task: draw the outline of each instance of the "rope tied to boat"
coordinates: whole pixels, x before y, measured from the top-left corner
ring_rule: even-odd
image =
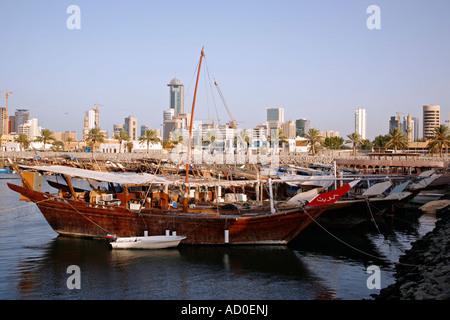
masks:
[[[111,232],[107,230],[98,224],[93,221],[81,212],[70,203],[70,200],[69,200],[65,202],[72,207],[75,211],[81,215],[90,222],[94,224],[96,226],[103,230],[108,234],[111,233]]]
[[[1,213],[14,210],[22,208],[33,205],[34,204],[42,203],[43,202],[51,200],[49,199],[45,199],[40,201],[35,202],[31,202],[25,205],[19,206],[13,208],[2,210],[0,210],[0,214]]]

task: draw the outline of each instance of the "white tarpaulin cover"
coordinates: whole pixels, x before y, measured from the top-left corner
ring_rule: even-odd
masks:
[[[122,173],[110,172],[96,171],[64,166],[55,165],[49,166],[32,166],[20,165],[21,168],[25,168],[40,171],[53,172],[51,173],[61,174],[73,177],[89,179],[119,184],[122,185],[142,185],[154,183],[159,184],[173,184],[174,182],[164,178],[152,174],[144,173]]]
[[[334,182],[335,178],[329,175],[313,176],[308,176],[296,175],[286,174],[286,175],[279,176],[281,180],[286,181],[289,185],[296,186],[302,185],[307,186],[319,186],[325,189],[329,187]]]
[[[391,187],[392,183],[391,181],[388,181],[384,182],[375,184],[366,190],[362,195],[363,196],[374,196],[379,195],[385,191],[390,187]]]

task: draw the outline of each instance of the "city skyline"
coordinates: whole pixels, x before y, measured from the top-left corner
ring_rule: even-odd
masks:
[[[422,105],[441,105],[441,123],[448,119],[450,95],[448,73],[450,68],[448,60],[450,23],[446,17],[450,5],[446,2],[411,1],[406,5],[400,2],[384,1],[353,3],[349,1],[315,3],[311,1],[258,1],[213,3],[202,1],[181,2],[174,5],[162,2],[134,2],[120,3],[76,1],[81,11],[81,30],[69,30],[66,25],[68,3],[3,1],[0,5],[0,32],[5,46],[0,52],[0,89],[14,91],[9,100],[9,114],[16,109],[29,109],[41,126],[56,132],[75,131],[81,136],[84,115],[96,102],[101,103],[100,127],[110,133],[114,125],[131,115],[152,129],[161,129],[163,111],[170,107],[167,97],[167,82],[176,77],[185,85],[185,112],[189,114],[192,104],[192,77],[201,48],[205,46],[207,66],[213,71],[231,110],[241,128],[252,128],[265,121],[267,108],[284,108],[285,120],[309,119],[311,128],[338,131],[343,137],[354,131],[354,109],[361,108],[367,109],[367,138],[372,140],[377,134],[387,134],[389,118],[399,112],[419,118],[422,124]],[[369,15],[366,10],[373,3],[381,8],[381,30],[371,30],[365,25]],[[206,108],[204,88],[199,88],[199,100],[196,109],[196,119],[215,110]],[[221,123],[229,121],[225,108],[220,106]],[[4,107],[5,99],[2,93],[0,106]]]

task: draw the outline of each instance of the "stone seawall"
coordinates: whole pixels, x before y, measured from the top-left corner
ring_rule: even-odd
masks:
[[[450,206],[445,210],[438,214],[439,219],[436,224],[435,228],[413,244],[411,249],[407,251],[399,260],[399,264],[396,265],[395,283],[380,291],[379,295],[374,295],[374,300],[450,300]]]

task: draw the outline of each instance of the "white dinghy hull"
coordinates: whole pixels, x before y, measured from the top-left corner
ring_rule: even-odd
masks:
[[[163,236],[154,236],[134,237],[130,237],[118,238],[110,244],[113,249],[162,249],[173,248],[177,247],[182,240],[187,238],[184,236],[178,236],[170,235],[166,236],[162,235]]]

